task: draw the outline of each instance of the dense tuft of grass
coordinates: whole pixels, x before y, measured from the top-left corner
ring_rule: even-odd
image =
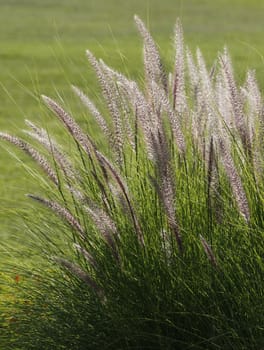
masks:
[[[42,96],[43,101],[64,127],[64,143],[59,143],[50,132],[27,120],[27,140],[1,132],[0,138],[16,146],[34,160],[38,167],[28,169],[39,182],[39,193],[27,195],[33,201],[32,214],[24,222],[32,247],[31,260],[43,265],[21,269],[16,288],[21,301],[17,306],[11,300],[8,310],[14,314],[12,319],[3,323],[2,338],[8,348],[35,349],[260,349],[264,346],[263,289],[263,158],[263,102],[253,71],[249,71],[242,86],[237,86],[230,57],[226,48],[219,56],[214,66],[208,69],[199,48],[194,56],[185,45],[180,20],[175,25],[175,62],[172,73],[167,73],[154,40],[141,19],[135,15],[136,26],[143,40],[143,52],[145,79],[139,84],[107,66],[104,61],[87,51],[87,57],[97,77],[102,93],[101,105],[97,105],[77,87],[73,87],[74,92],[94,119],[98,137],[88,134],[62,105],[49,97]]]

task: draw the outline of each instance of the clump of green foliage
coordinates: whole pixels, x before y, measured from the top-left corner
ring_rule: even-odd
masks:
[[[66,110],[51,98],[43,96],[43,100],[68,131],[68,147],[56,141],[50,133],[29,121],[27,134],[38,146],[6,133],[1,133],[0,137],[20,148],[36,161],[49,183],[41,176],[40,181],[46,185],[46,198],[39,194],[27,195],[36,202],[36,211],[27,227],[39,243],[39,251],[46,260],[49,267],[43,267],[39,275],[28,276],[28,285],[20,288],[26,302],[16,308],[16,322],[4,327],[4,334],[12,334],[10,345],[22,349],[259,349],[264,346],[263,289],[264,257],[263,230],[263,153],[264,149],[263,102],[253,71],[248,71],[244,86],[240,87],[236,84],[230,58],[226,49],[222,52],[209,72],[199,49],[195,58],[184,44],[181,23],[177,21],[175,29],[175,66],[172,74],[167,74],[154,41],[142,21],[135,15],[135,21],[144,43],[145,78],[143,87],[110,68],[87,51],[87,56],[96,74],[102,90],[104,105],[97,107],[78,87],[72,87],[98,125],[101,134],[96,137],[87,134]],[[99,150],[98,139],[104,142],[104,151]]]

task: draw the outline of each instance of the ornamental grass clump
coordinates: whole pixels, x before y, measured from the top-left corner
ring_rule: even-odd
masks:
[[[87,50],[87,57],[98,78],[104,101],[104,106],[97,106],[80,88],[73,86],[73,91],[98,125],[100,134],[90,136],[60,104],[50,97],[42,96],[43,101],[67,131],[71,151],[42,128],[27,120],[26,136],[33,140],[33,144],[3,132],[0,137],[26,152],[38,165],[43,176],[47,176],[50,181],[45,193],[27,194],[35,203],[35,217],[28,225],[28,231],[35,235],[37,250],[47,261],[48,267],[39,270],[42,277],[36,281],[28,276],[28,285],[24,287],[24,304],[17,307],[17,321],[5,328],[5,332],[12,332],[12,345],[24,349],[260,349],[264,347],[263,289],[264,257],[263,154],[264,149],[263,102],[253,71],[248,71],[245,83],[240,88],[235,81],[231,60],[227,49],[220,53],[212,69],[208,70],[202,54],[198,48],[195,56],[185,47],[180,20],[175,25],[175,60],[173,73],[168,73],[162,62],[157,46],[141,19],[135,16],[135,22],[143,41],[145,78],[144,87],[109,67]],[[98,148],[98,137],[105,142],[103,149]]]

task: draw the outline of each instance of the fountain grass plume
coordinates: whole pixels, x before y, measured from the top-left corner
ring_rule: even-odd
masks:
[[[237,84],[230,57],[226,48],[209,70],[200,49],[193,55],[185,45],[181,23],[177,20],[174,37],[175,51],[172,73],[167,72],[157,45],[141,19],[135,15],[135,24],[143,40],[143,58],[145,77],[142,85],[110,67],[87,50],[87,58],[98,79],[103,99],[100,105],[95,104],[80,88],[72,87],[75,94],[98,125],[97,135],[90,126],[90,134],[53,98],[43,96],[43,101],[65,128],[73,141],[69,150],[66,143],[29,121],[26,135],[34,141],[34,147],[28,142],[6,133],[0,133],[0,138],[23,150],[40,166],[52,184],[44,190],[45,194],[30,194],[33,204],[28,217],[27,236],[33,236],[32,266],[25,275],[25,283],[16,287],[22,303],[10,306],[10,313],[16,312],[16,322],[6,322],[0,331],[7,349],[39,350],[60,349],[82,350],[151,349],[198,349],[218,350],[240,349],[251,350],[262,349],[264,345],[263,323],[264,228],[263,143],[263,100],[253,72],[249,71],[242,87]],[[39,267],[35,259],[41,256],[46,263]]]

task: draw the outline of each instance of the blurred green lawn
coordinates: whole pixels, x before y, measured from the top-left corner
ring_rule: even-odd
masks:
[[[255,68],[261,87],[264,87],[264,44],[263,40],[264,26],[263,18],[264,2],[256,0],[118,0],[0,0],[0,129],[18,134],[24,125],[24,119],[27,118],[51,127],[56,125],[38,100],[38,94],[42,93],[56,97],[59,92],[68,105],[76,112],[77,118],[81,115],[70,89],[70,83],[76,84],[96,98],[97,91],[94,76],[85,58],[84,49],[88,48],[115,68],[129,73],[131,77],[139,77],[143,72],[141,61],[141,41],[133,22],[133,15],[136,13],[146,22],[159,45],[166,64],[172,64],[173,52],[171,41],[175,20],[179,16],[183,23],[186,41],[193,51],[198,45],[204,54],[208,64],[212,64],[219,50],[226,44],[231,52],[238,79],[242,81],[246,68]],[[2,241],[13,231],[10,227],[15,217],[13,210],[25,203],[24,194],[29,188],[37,186],[17,162],[5,150],[6,145],[1,141],[0,164],[0,197],[1,201],[0,218],[0,236]]]

